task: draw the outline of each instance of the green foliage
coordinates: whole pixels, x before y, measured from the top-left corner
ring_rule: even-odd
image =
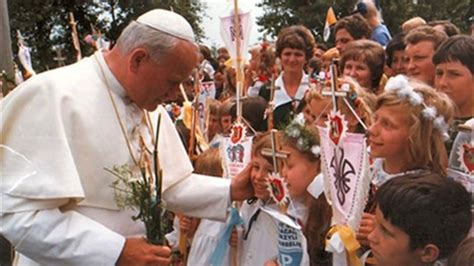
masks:
[[[201,28],[202,16],[205,6],[198,1],[180,0],[168,0],[164,1],[154,0],[97,0],[93,1],[79,0],[74,1],[62,0],[7,0],[10,24],[13,52],[16,56],[18,49],[16,42],[16,31],[20,30],[25,39],[27,46],[31,48],[31,55],[33,67],[37,73],[59,66],[54,59],[56,54],[53,48],[57,46],[63,47],[63,54],[66,58],[66,65],[76,62],[76,54],[72,42],[69,20],[69,12],[73,12],[76,22],[83,56],[88,56],[94,52],[93,48],[84,41],[85,36],[92,33],[91,25],[101,30],[112,42],[117,39],[120,33],[129,22],[145,12],[155,8],[172,9],[176,12],[181,14],[189,21],[193,28],[198,40],[203,39],[204,33]]]
[[[257,24],[263,27],[264,34],[272,37],[276,37],[281,29],[287,26],[298,24],[302,24],[312,31],[317,40],[321,41],[328,8],[332,5],[337,17],[341,17],[350,13],[357,1],[355,0],[331,1],[325,0],[319,1],[303,0],[264,0],[257,5],[264,9],[264,15],[257,18]]]
[[[330,6],[332,6],[338,19],[351,13],[358,0],[321,0],[317,1],[305,0],[262,0],[258,5],[263,8],[264,13],[261,17],[257,17],[257,24],[263,28],[263,34],[273,37],[277,37],[279,31],[284,27],[296,24],[301,24],[309,28],[315,36],[318,42],[322,42],[322,35],[327,11]],[[471,0],[418,0],[418,4],[414,4],[412,0],[380,0],[383,12],[383,16],[385,23],[393,35],[400,31],[400,25],[408,19],[415,16],[419,16],[423,18],[427,21],[438,20],[449,20],[461,29],[465,34],[469,28],[468,18],[474,15]]]
[[[120,208],[138,211],[138,214],[132,217],[133,220],[141,220],[145,225],[147,238],[151,243],[159,245],[164,245],[166,241],[164,236],[167,231],[169,226],[168,221],[168,216],[166,210],[163,205],[161,200],[157,200],[156,192],[146,176],[144,169],[142,172],[141,178],[134,177],[127,164],[120,166],[114,166],[112,170],[104,169],[116,177],[116,179],[111,185],[114,190],[114,197],[117,204]]]

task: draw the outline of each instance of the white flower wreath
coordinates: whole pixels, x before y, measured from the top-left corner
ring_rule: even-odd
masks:
[[[414,90],[414,88],[410,85],[409,80],[405,75],[398,75],[389,79],[385,87],[385,91],[396,91],[398,96],[403,99],[408,100],[411,105],[414,106],[422,105],[424,108],[422,111],[423,118],[427,119],[433,122],[433,127],[440,132],[444,140],[449,139],[448,129],[448,125],[445,120],[443,116],[438,115],[436,107],[428,105],[425,103],[422,95]]]
[[[305,119],[302,113],[299,113],[293,120],[285,129],[284,132],[286,136],[291,138],[296,139],[296,145],[299,150],[303,152],[309,151],[315,155],[316,157],[320,157],[320,146],[316,144],[317,142],[312,134],[305,127]]]

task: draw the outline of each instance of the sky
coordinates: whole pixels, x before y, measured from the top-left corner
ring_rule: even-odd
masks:
[[[205,12],[208,15],[204,17],[203,22],[203,27],[206,37],[203,41],[204,44],[210,47],[214,46],[218,48],[219,47],[224,46],[220,36],[220,23],[219,16],[224,13],[229,6],[233,6],[233,1],[225,0],[203,0],[201,1],[207,5]],[[245,5],[251,12],[253,19],[252,27],[249,42],[249,47],[256,43],[261,35],[257,30],[258,28],[255,22],[255,17],[263,15],[263,10],[255,5],[260,0],[240,0],[238,5]]]

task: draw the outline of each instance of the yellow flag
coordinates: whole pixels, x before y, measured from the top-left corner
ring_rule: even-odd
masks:
[[[324,41],[326,41],[329,39],[330,33],[330,27],[336,23],[337,21],[335,14],[332,8],[333,7],[330,7],[327,12],[327,15],[325,24],[324,28],[323,37]]]

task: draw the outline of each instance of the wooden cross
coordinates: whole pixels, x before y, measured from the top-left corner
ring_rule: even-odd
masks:
[[[274,102],[275,91],[280,89],[280,87],[279,86],[275,86],[275,76],[273,73],[271,79],[271,84],[270,88],[266,88],[270,90],[270,94],[269,103],[267,110],[267,118],[268,130],[272,130],[274,125],[273,124],[273,120]]]
[[[278,131],[274,129],[272,129],[270,133],[271,135],[271,140],[272,148],[270,149],[266,148],[262,149],[261,153],[263,156],[272,157],[273,163],[273,171],[278,174],[280,169],[279,169],[277,160],[280,159],[287,159],[289,155],[289,152],[286,152],[279,149],[279,142],[276,135]]]
[[[77,29],[77,23],[74,18],[74,16],[72,12],[69,12],[70,21],[69,22],[71,26],[72,30],[71,34],[73,41],[73,45],[75,49],[77,52],[77,61],[79,61],[82,57],[80,46],[80,44]]]
[[[195,80],[194,87],[194,98],[192,106],[192,115],[190,133],[188,147],[188,155],[193,162],[196,158],[195,152],[196,134],[196,128],[198,121],[198,109],[199,105],[200,87],[200,82],[199,69],[195,71],[194,82]]]
[[[341,97],[343,100],[345,104],[352,113],[354,116],[367,132],[368,128],[354,109],[347,99],[349,91],[349,89],[344,89],[342,85],[341,90],[337,90],[337,61],[333,60],[333,61],[330,66],[331,80],[331,91],[322,91],[322,95],[324,96],[328,96],[332,97],[333,109],[334,112],[337,112],[338,108],[337,103],[337,97]]]

